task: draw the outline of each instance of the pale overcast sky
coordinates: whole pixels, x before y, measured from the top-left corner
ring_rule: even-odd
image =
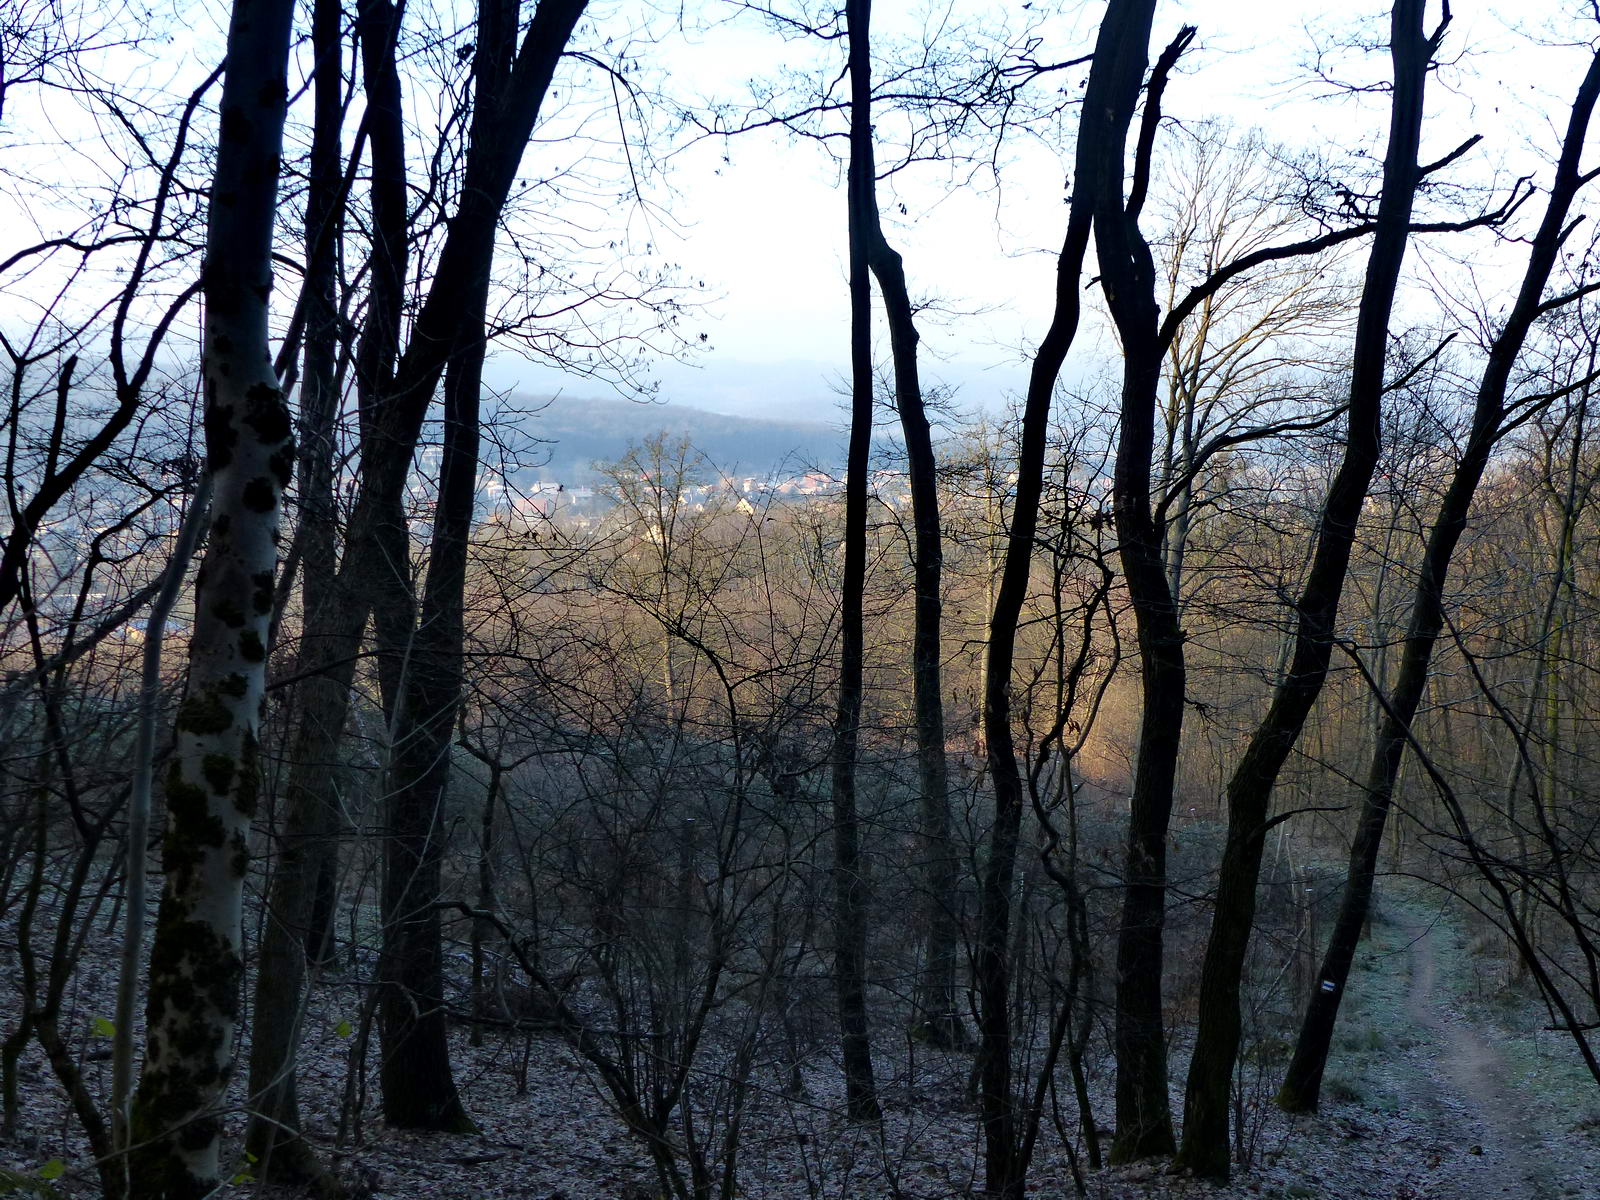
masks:
[[[689,364],[661,363],[656,370],[665,399],[726,412],[833,419],[847,347],[843,173],[817,145],[762,132],[696,146],[677,155],[651,197],[668,215],[630,221],[632,238],[652,237],[709,299],[685,324],[709,346]],[[959,387],[964,405],[995,406],[1025,381],[1023,349],[1043,332],[1064,216],[1064,180],[1071,147],[1017,137],[1004,154],[1003,191],[948,187],[946,169],[931,163],[899,177],[883,205],[891,239],[903,252],[914,295],[942,303],[920,321],[928,375]],[[1358,36],[1381,47],[1387,31],[1386,7],[1374,0],[1349,11],[1303,0],[1161,4],[1153,40],[1159,47],[1186,21],[1198,25],[1200,35],[1168,93],[1166,111],[1179,121],[1220,118],[1298,147],[1378,145],[1385,117],[1383,96],[1331,97],[1307,80],[1318,29],[1326,46]],[[1445,54],[1463,56],[1432,85],[1424,154],[1442,154],[1471,132],[1485,137],[1463,168],[1485,181],[1499,171],[1536,169],[1529,146],[1551,146],[1595,28],[1583,5],[1550,2],[1533,5],[1457,4]],[[719,0],[689,0],[687,34],[665,14],[658,21],[661,43],[644,51],[643,61],[662,70],[656,84],[677,103],[708,95],[738,101],[746,82],[806,61],[836,60],[843,47],[782,41],[749,16],[715,25],[712,18],[736,8]],[[97,162],[92,129],[71,134],[72,103],[56,98],[42,117],[7,111],[8,168],[70,178],[116,166]],[[187,90],[208,68],[223,8],[192,5],[169,41],[148,47],[137,73]],[[538,393],[597,394],[603,386],[501,354],[489,367],[492,385]],[[1104,4],[1091,3],[1055,24],[1036,55],[1045,62],[1086,54]],[[50,231],[47,214],[1,212],[0,255]],[[1382,81],[1388,56],[1344,51],[1332,59],[1350,79]],[[910,24],[909,7],[881,3],[874,30],[886,38]],[[642,0],[595,7],[596,28],[608,36]],[[1017,20],[1049,5],[961,3],[951,12],[993,11]],[[1068,374],[1092,371],[1099,333],[1090,327]],[[20,314],[32,297],[0,300],[0,311]],[[526,161],[533,177],[547,149],[536,145]],[[62,137],[80,139],[80,154],[60,148]],[[603,219],[623,215],[630,207],[616,204]]]
[[[839,401],[832,391],[846,360],[848,327],[842,175],[819,148],[758,132],[735,140],[723,165],[721,145],[705,145],[674,163],[675,209],[686,224],[677,255],[718,296],[695,322],[712,347],[689,365],[663,364],[658,371],[666,399],[727,412],[833,417]],[[1018,348],[1043,333],[1057,247],[1063,228],[1063,179],[1070,152],[1016,139],[1002,193],[946,190],[937,166],[900,186],[908,217],[883,204],[915,293],[973,315],[923,318],[923,343],[931,375],[957,385],[967,405],[993,405],[1026,381]],[[1381,144],[1385,98],[1331,98],[1306,76],[1317,45],[1364,34],[1377,42],[1387,34],[1387,10],[1378,4],[1338,12],[1303,0],[1164,5],[1157,10],[1156,49],[1186,21],[1198,25],[1201,37],[1167,95],[1166,110],[1177,119],[1221,118],[1295,146]],[[1441,155],[1471,133],[1483,134],[1473,174],[1486,178],[1502,163],[1524,164],[1529,143],[1548,145],[1587,56],[1574,46],[1542,47],[1513,33],[1511,15],[1492,6],[1456,5],[1446,52],[1464,56],[1432,86],[1424,155]],[[771,69],[795,51],[752,25],[699,36],[694,47],[669,49],[676,79],[703,77],[732,62],[744,76]],[[559,387],[583,395],[596,385],[501,358],[492,372],[496,381],[538,391]],[[1595,25],[1568,6],[1542,19],[1519,4],[1516,19],[1551,29],[1569,43],[1588,38]],[[1088,50],[1101,5],[1090,4],[1072,36],[1039,51],[1041,59],[1073,57]],[[1388,56],[1339,53],[1333,60],[1355,80],[1382,80]]]

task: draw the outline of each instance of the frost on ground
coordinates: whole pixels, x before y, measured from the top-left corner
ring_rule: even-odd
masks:
[[[1415,904],[1398,906],[1362,950],[1318,1117],[1291,1118],[1270,1106],[1263,1086],[1252,1095],[1254,1165],[1223,1189],[1184,1179],[1151,1164],[1084,1173],[1088,1195],[1108,1199],[1169,1197],[1493,1200],[1600,1196],[1600,1102],[1551,1034],[1534,1043],[1500,1034],[1482,1007],[1459,996],[1466,965],[1456,936]],[[554,1035],[496,1031],[475,1049],[458,1029],[453,1049],[458,1083],[481,1132],[469,1137],[402,1133],[381,1123],[374,1093],[354,1089],[360,1106],[342,1122],[363,997],[356,982],[334,978],[320,984],[308,1008],[300,1087],[306,1133],[348,1181],[372,1196],[557,1200],[646,1200],[660,1193],[649,1158],[583,1064]],[[971,1195],[981,1184],[981,1147],[968,1089],[971,1058],[883,1039],[876,1058],[886,1110],[882,1126],[853,1126],[841,1118],[844,1089],[824,1049],[805,1061],[803,1095],[786,1096],[787,1072],[758,1063],[739,1134],[735,1195],[745,1200],[893,1197],[920,1200]],[[0,1166],[34,1178],[57,1159],[66,1172],[49,1183],[57,1196],[88,1197],[97,1194],[86,1150],[63,1096],[35,1045],[20,1060],[18,1132],[0,1148]],[[91,1088],[102,1097],[109,1084],[108,1046],[95,1021],[110,1012],[115,940],[95,930],[61,1016]],[[1074,1195],[1073,1169],[1058,1131],[1077,1132],[1069,1089],[1064,1088],[1029,1177],[1029,1193],[1052,1197]],[[274,1197],[238,1158],[243,1102],[228,1124],[236,1178],[223,1195]],[[690,1098],[705,1111],[718,1103],[727,1060],[713,1053]],[[18,990],[8,982],[0,1011],[6,1033],[17,1025]],[[1098,1114],[1110,1119],[1109,1078],[1093,1083]],[[1174,1105],[1181,1104],[1182,1053],[1173,1060]]]

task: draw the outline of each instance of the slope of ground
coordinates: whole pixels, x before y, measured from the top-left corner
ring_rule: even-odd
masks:
[[[1559,1044],[1546,1034],[1530,1067],[1527,1040],[1500,1035],[1471,996],[1474,967],[1457,934],[1421,901],[1400,898],[1362,949],[1318,1117],[1290,1118],[1266,1104],[1252,1133],[1257,1165],[1220,1190],[1172,1175],[1154,1164],[1088,1175],[1088,1194],[1106,1200],[1168,1197],[1381,1200],[1573,1200],[1600,1195],[1600,1148],[1595,1135],[1600,1098],[1572,1072]],[[301,1082],[308,1134],[349,1179],[372,1196],[560,1200],[651,1200],[657,1193],[647,1158],[572,1054],[553,1037],[500,1034],[475,1050],[460,1033],[455,1048],[459,1083],[482,1132],[474,1138],[403,1134],[383,1127],[367,1094],[363,1121],[340,1124],[362,991],[352,978],[323,984],[309,1009]],[[881,1043],[878,1058],[887,1111],[883,1127],[863,1129],[840,1120],[841,1090],[825,1033],[806,1067],[804,1098],[788,1099],[776,1066],[758,1064],[739,1154],[738,1195],[743,1200],[808,1200],[812,1197],[923,1200],[971,1195],[981,1179],[980,1150],[966,1088],[971,1059]],[[0,1165],[32,1176],[55,1158],[67,1169],[52,1185],[60,1197],[95,1195],[82,1141],[36,1047],[23,1058],[21,1128],[0,1150]],[[98,1094],[109,1082],[103,1042],[92,1037],[96,1019],[109,1011],[115,939],[94,936],[62,1026],[83,1031],[79,1059]],[[1051,1141],[1030,1175],[1030,1191],[1055,1198],[1074,1194],[1071,1165]],[[241,1176],[223,1195],[273,1195],[252,1180],[234,1142],[234,1167]],[[16,1020],[16,992],[8,987],[0,1000],[0,1021],[7,1031]],[[1094,1087],[1101,1113],[1110,1114],[1108,1079]],[[1175,1084],[1182,1084],[1182,1057],[1173,1063]],[[237,1113],[228,1128],[235,1139],[243,1128]]]

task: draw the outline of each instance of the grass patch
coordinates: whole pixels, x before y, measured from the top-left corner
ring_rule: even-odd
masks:
[[[1382,906],[1376,909],[1369,936],[1359,945],[1340,1012],[1323,1092],[1330,1099],[1380,1113],[1399,1112],[1405,1083],[1395,1070],[1402,1055],[1428,1043],[1433,1035],[1416,1024],[1409,1011],[1411,951],[1416,929],[1435,914],[1414,912],[1403,896],[1384,894]]]
[[[1377,1052],[1383,1050],[1388,1042],[1383,1031],[1372,1024],[1363,1022],[1360,1026],[1346,1030],[1338,1036],[1339,1047],[1348,1053]]]
[[[1332,1076],[1325,1079],[1322,1092],[1330,1099],[1343,1103],[1365,1105],[1366,1094],[1360,1087],[1343,1076]]]

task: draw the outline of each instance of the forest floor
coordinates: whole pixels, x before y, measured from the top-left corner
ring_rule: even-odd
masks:
[[[1600,1095],[1561,1036],[1529,1027],[1525,999],[1499,986],[1501,963],[1471,952],[1464,936],[1422,897],[1391,889],[1382,918],[1361,948],[1317,1116],[1290,1118],[1269,1102],[1282,1062],[1269,1053],[1243,1088],[1251,1166],[1222,1189],[1177,1176],[1154,1164],[1084,1173],[1087,1195],[1103,1200],[1207,1197],[1211,1200],[1500,1200],[1600,1200]],[[491,1036],[474,1049],[460,1030],[453,1048],[459,1085],[482,1132],[469,1138],[402,1133],[383,1126],[368,1095],[363,1123],[338,1132],[361,993],[355,983],[333,980],[318,989],[307,1012],[301,1091],[306,1131],[348,1178],[372,1196],[448,1200],[652,1200],[658,1194],[649,1162],[584,1069],[554,1037]],[[897,1055],[880,1046],[879,1071],[886,1112],[882,1127],[864,1128],[841,1121],[838,1075],[824,1053],[807,1062],[805,1099],[787,1100],[762,1068],[743,1131],[736,1196],[743,1200],[939,1200],[972,1195],[981,1177],[980,1150],[966,1085],[971,1058],[902,1046]],[[41,1196],[93,1197],[85,1149],[45,1064],[33,1047],[22,1059],[20,1129],[0,1147],[0,1166],[34,1178],[65,1168]],[[95,937],[62,1027],[91,1031],[110,1003],[115,939]],[[1070,1162],[1047,1131],[1028,1182],[1030,1195],[1070,1198],[1075,1192]],[[97,1092],[108,1084],[103,1042],[86,1035],[79,1059]],[[234,1142],[230,1169],[240,1174],[222,1196],[286,1196],[253,1182]],[[15,1025],[16,991],[0,990],[0,1033]],[[1099,1112],[1110,1115],[1109,1079],[1093,1085]],[[1174,1105],[1181,1105],[1182,1048],[1173,1056]],[[716,1104],[714,1083],[697,1092],[702,1108]]]
[[[1104,1172],[1091,1180],[1090,1194],[1110,1200],[1175,1196],[1225,1198],[1391,1198],[1395,1200],[1600,1200],[1600,1095],[1565,1036],[1536,1028],[1540,1013],[1529,1015],[1526,996],[1504,983],[1504,962],[1474,953],[1461,933],[1428,898],[1395,888],[1359,953],[1325,1081],[1321,1114],[1294,1118],[1269,1105],[1259,1109],[1258,1163],[1223,1189],[1175,1178],[1152,1168]]]
[[[1412,1020],[1429,1034],[1422,1062],[1435,1085],[1430,1101],[1471,1138],[1467,1156],[1455,1155],[1438,1178],[1461,1194],[1477,1196],[1554,1194],[1559,1184],[1547,1167],[1538,1135],[1527,1119],[1530,1097],[1509,1075],[1506,1060],[1483,1029],[1454,1010],[1436,983],[1438,973],[1436,936],[1432,925],[1404,927],[1404,934],[1412,939],[1409,961],[1410,981],[1407,1009]]]

